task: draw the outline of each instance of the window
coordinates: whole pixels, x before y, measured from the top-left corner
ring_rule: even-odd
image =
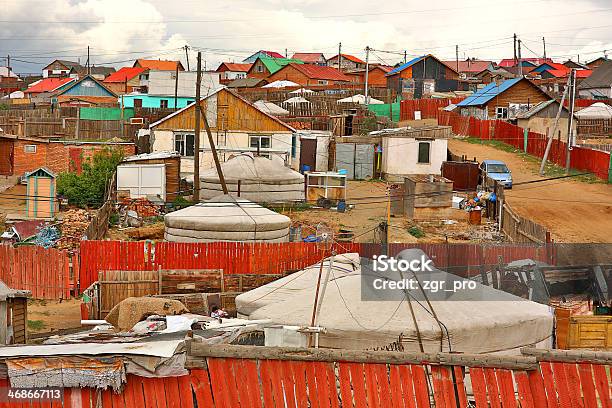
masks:
[[[258,64],[256,68],[256,71],[260,73],[263,72],[263,68],[262,65]]]
[[[295,134],[292,135],[291,152],[291,156],[292,158],[296,158],[297,154],[297,135]]]
[[[141,108],[142,106],[142,100],[143,99],[135,98],[133,102],[133,106],[136,108]]]
[[[328,81],[326,80],[318,80],[318,84],[321,85],[328,85]]]
[[[168,101],[167,99],[164,99],[160,100],[160,108],[168,108]]]
[[[181,156],[188,157],[194,157],[194,134],[176,134],[174,137],[174,141],[175,149]]]
[[[430,142],[419,142],[418,147],[418,160],[417,162],[421,164],[429,164],[430,162]]]
[[[269,136],[250,136],[250,147],[255,150],[260,149],[269,149],[271,146],[271,137]],[[261,156],[265,157],[270,158],[270,154],[261,154]]]
[[[37,149],[37,146],[35,145],[25,145],[24,148],[24,152],[27,153],[36,153]]]
[[[496,118],[499,119],[507,119],[508,117],[508,108],[504,107],[496,107]]]

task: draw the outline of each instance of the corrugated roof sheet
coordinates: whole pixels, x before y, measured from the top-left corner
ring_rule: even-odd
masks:
[[[320,62],[321,57],[325,60],[324,54],[320,53],[294,53],[294,54],[291,59],[297,59],[302,61],[306,63],[316,63]]]
[[[538,65],[540,65],[544,63],[553,63],[552,59],[548,58],[524,58],[520,59],[524,62],[527,62],[537,66]],[[515,62],[514,58],[509,58],[505,59],[502,59],[498,65],[501,67],[510,67],[515,66]]]
[[[365,64],[365,61],[362,60],[352,55],[346,54],[341,54],[343,59],[344,59],[357,63],[361,64]],[[331,60],[335,58],[338,58],[338,54],[328,59],[327,61]]]
[[[280,58],[275,58],[261,57],[259,58],[266,67],[271,74],[275,73],[283,67],[291,63],[296,64],[303,64],[303,62],[299,60],[294,59]]]
[[[427,56],[421,56],[419,57],[413,58],[413,59],[397,67],[390,71],[387,75],[393,75],[400,72],[409,67],[420,61],[422,59],[426,57]]]
[[[494,82],[491,83],[486,86],[457,104],[457,106],[463,107],[468,106],[479,106],[485,104],[523,79],[524,78],[515,78],[504,81],[502,84],[498,85]]]
[[[106,78],[104,79],[103,83],[122,83],[130,80],[143,72],[147,70],[147,68],[137,67],[124,67],[111,74]]]
[[[584,80],[578,85],[578,89],[601,88],[609,88],[612,83],[612,60],[607,60],[592,71],[592,74],[588,78]]]
[[[309,78],[313,79],[328,80],[343,81],[350,82],[351,78],[344,74],[337,69],[332,67],[324,66],[291,64],[290,65],[301,72]]]
[[[487,68],[492,65],[492,61],[474,60],[468,61],[458,61],[458,70],[457,67],[457,61],[441,61],[448,67],[459,72],[466,72],[477,73],[481,72]]]
[[[178,65],[180,70],[183,68],[180,62],[181,61],[159,60],[155,60],[137,59],[134,65],[138,64],[140,67],[147,68],[152,70],[156,70],[175,71]]]
[[[217,73],[222,66],[225,66],[229,71],[234,72],[248,72],[250,69],[252,65],[251,63],[234,63],[224,62],[217,69]]]
[[[51,92],[69,83],[76,81],[76,78],[45,78],[29,87],[24,93],[36,93]]]

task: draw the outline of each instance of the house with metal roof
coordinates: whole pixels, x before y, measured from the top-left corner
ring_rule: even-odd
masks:
[[[299,52],[293,54],[292,59],[297,59],[302,61],[306,64],[318,65],[323,66],[327,65],[327,60],[323,53],[315,53]]]
[[[366,65],[365,61],[362,60],[352,55],[346,54],[338,54],[326,60],[328,66],[343,70],[347,70],[364,69]]]
[[[553,128],[560,104],[556,99],[551,99],[531,106],[529,110],[516,114],[516,124],[520,127],[529,131],[546,135]],[[567,142],[567,133],[570,114],[567,108],[563,107],[559,116],[559,121],[555,135],[552,136],[558,140]],[[573,124],[574,134],[576,130],[577,121],[574,119]]]
[[[321,66],[306,64],[297,64],[291,63],[283,67],[271,75],[266,79],[270,82],[281,80],[291,81],[303,87],[319,85],[333,85],[341,83],[347,83],[351,81],[351,78],[335,68],[325,66]]]
[[[214,71],[220,74],[220,83],[226,84],[236,79],[245,78],[252,65],[251,63],[238,63],[222,62],[219,67]]]
[[[289,64],[305,64],[300,60],[281,58],[259,57],[254,61],[251,67],[247,73],[247,78],[266,78],[273,74],[285,66]]]
[[[42,74],[43,78],[54,77],[64,77],[68,76],[72,68],[84,68],[77,62],[57,59],[52,62],[46,66],[42,68]]]
[[[56,93],[52,98],[52,102],[64,106],[78,106],[101,105],[116,105],[118,96],[101,82],[90,75],[88,75]]]
[[[64,78],[54,77],[48,77],[33,83],[24,91],[25,97],[31,98],[39,96],[43,94],[48,94],[54,92],[59,91],[65,88],[71,84],[71,83],[76,82],[76,78],[62,77]]]
[[[457,108],[462,116],[472,116],[482,119],[514,119],[520,113],[528,110],[534,105],[551,99],[547,94],[531,81],[522,77],[507,80],[499,84],[494,81],[457,104]]]
[[[280,53],[274,51],[262,50],[257,51],[257,52],[246,58],[241,62],[246,63],[254,63],[257,59],[261,57],[268,58],[286,58],[286,56],[280,54]]]
[[[393,90],[399,94],[405,99],[419,99],[426,95],[436,92],[444,92],[460,90],[467,90],[467,84],[459,83],[459,73],[453,68],[447,65],[431,54],[414,58],[396,67],[386,74],[387,80],[387,87]]]
[[[137,59],[132,67],[138,67],[145,68],[151,70],[174,71],[178,70],[180,71],[184,71],[184,67],[180,61],[162,60],[157,60]]]
[[[119,95],[126,94],[141,90],[143,84],[141,82],[141,74],[146,73],[149,69],[140,67],[124,67],[106,77],[103,82],[105,86],[114,92]]]
[[[607,60],[595,68],[590,76],[578,84],[578,93],[581,98],[599,99],[612,98],[612,60]]]
[[[485,70],[490,69],[494,69],[496,65],[493,61],[483,60],[477,60],[473,58],[469,58],[462,61],[443,61],[443,63],[453,69],[459,73],[461,78],[471,78],[477,76],[475,75]]]
[[[96,79],[101,81],[117,70],[113,67],[105,66],[93,66],[89,67],[79,66],[73,66],[69,72],[69,76],[78,78],[82,78],[87,75],[90,75]]]
[[[525,67],[535,67],[540,65],[544,63],[553,63],[552,59],[548,58],[541,58],[535,57],[533,58],[521,58],[522,66]],[[519,65],[517,59],[511,58],[505,58],[507,59],[502,59],[498,65],[503,68],[513,67]]]

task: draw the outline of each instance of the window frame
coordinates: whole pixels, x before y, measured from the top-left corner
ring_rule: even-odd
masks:
[[[496,106],[496,110],[495,111],[496,115],[496,119],[508,119],[509,109],[508,107],[500,106]],[[502,113],[500,117],[500,109]],[[504,113],[505,111],[505,115]]]
[[[191,133],[176,133],[173,137],[174,150],[179,153],[181,157],[187,157],[187,158],[195,156],[195,135]],[[190,136],[192,140],[191,146],[193,146],[192,155],[188,155],[188,140]],[[177,143],[181,143],[178,146],[182,146],[177,148],[177,144]]]
[[[36,154],[37,152],[37,145],[33,144],[28,144],[24,145],[24,153],[29,154]],[[33,150],[30,149],[33,147]]]
[[[417,148],[417,164],[423,164],[427,165],[431,164],[431,147],[432,141],[426,140],[417,140],[418,145]],[[421,146],[427,146],[427,161],[421,161]]]
[[[262,149],[271,149],[272,147],[272,136],[270,135],[249,135],[249,148],[252,149],[257,149],[258,145],[259,146],[260,154],[260,156],[265,157],[269,159],[271,159],[271,154],[269,153],[261,153]],[[268,146],[264,147],[262,143],[262,140],[268,140]],[[254,145],[256,146],[253,146],[253,140],[255,140],[255,138],[258,142]]]
[[[169,100],[167,99],[160,99],[160,109],[168,109],[169,107]],[[164,105],[165,103],[165,107]]]

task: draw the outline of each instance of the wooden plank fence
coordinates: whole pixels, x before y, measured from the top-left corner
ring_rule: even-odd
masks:
[[[550,241],[550,234],[545,227],[533,221],[518,215],[513,211],[509,204],[505,203],[502,210],[501,225],[502,232],[514,243],[533,243],[544,244]]]
[[[254,407],[263,408],[380,408],[410,407],[419,408],[513,407],[530,408],[573,407],[612,407],[609,372],[612,353],[569,353],[544,351],[520,356],[466,355],[442,353],[411,353],[313,349],[295,349],[222,345],[208,346],[191,343],[186,366],[190,368],[188,375],[178,377],[146,378],[130,374],[121,392],[83,388],[64,388],[63,399],[51,403],[23,401],[19,406],[49,406],[67,408],[128,408],[145,407],[214,408]],[[0,377],[0,387],[7,390],[10,380]],[[16,406],[3,400],[0,407]]]
[[[32,297],[38,299],[69,299],[72,282],[70,264],[70,255],[66,252],[53,249],[46,249],[36,246],[26,246],[14,247],[7,245],[0,245],[0,279],[10,287],[15,289],[28,290],[32,292]]]

